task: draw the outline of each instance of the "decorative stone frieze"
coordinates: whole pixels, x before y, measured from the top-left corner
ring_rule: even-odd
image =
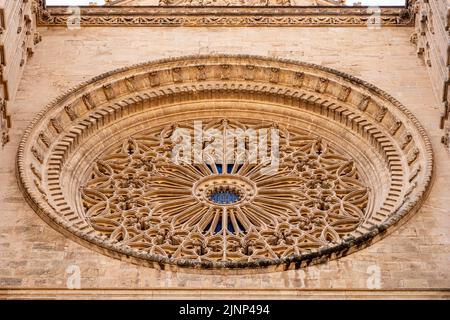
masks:
[[[215,26],[234,27],[257,26],[287,26],[292,27],[307,26],[356,26],[367,27],[378,23],[382,26],[412,26],[414,22],[409,8],[395,7],[381,7],[379,12],[374,12],[371,7],[313,6],[307,7],[285,6],[231,6],[226,7],[202,6],[178,6],[141,7],[137,6],[119,7],[112,6],[104,7],[99,6],[89,7],[81,7],[79,20],[80,26],[124,26],[128,25],[137,26]],[[73,12],[63,7],[45,7],[41,0],[38,10],[38,24],[44,26],[68,26],[74,21]]]

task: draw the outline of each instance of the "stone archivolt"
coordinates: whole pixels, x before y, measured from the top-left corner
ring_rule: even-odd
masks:
[[[54,227],[84,245],[111,256],[158,268],[192,267],[199,268],[283,270],[334,259],[362,248],[386,235],[391,227],[417,210],[429,190],[432,174],[432,155],[430,143],[419,123],[402,105],[387,94],[367,83],[343,73],[311,64],[249,56],[200,56],[152,62],[122,69],[99,76],[59,97],[40,113],[26,132],[18,152],[18,174],[20,185],[29,202],[39,215]],[[246,162],[219,170],[220,162],[183,165],[173,163],[169,155],[171,130],[178,126],[188,127],[198,119],[212,127],[251,128],[276,126],[280,133],[280,167],[273,176],[261,175],[255,166]]]

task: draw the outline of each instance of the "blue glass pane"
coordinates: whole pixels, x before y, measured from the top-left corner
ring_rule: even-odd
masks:
[[[223,168],[222,164],[214,164],[214,165],[217,169],[217,171],[219,174],[223,173]],[[231,174],[233,169],[234,164],[227,164],[227,173]],[[206,165],[210,170],[211,172],[215,172],[210,164],[206,164]],[[237,167],[236,173],[237,171],[238,173],[242,166],[242,164],[239,164]]]
[[[236,202],[239,201],[240,197],[238,193],[231,191],[219,191],[212,193],[210,196],[210,200],[218,204],[231,204]]]
[[[216,234],[222,231],[222,219],[221,217],[217,224],[215,228],[214,233]],[[227,227],[228,231],[235,233],[235,230],[231,222],[232,221],[229,221]],[[207,229],[209,229],[208,227]]]
[[[215,233],[217,233],[221,231],[222,229],[222,224],[221,219],[220,219],[216,226],[215,231]]]

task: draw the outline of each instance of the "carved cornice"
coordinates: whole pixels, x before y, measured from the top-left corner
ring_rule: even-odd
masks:
[[[198,0],[200,1],[180,0],[160,0],[159,3],[160,6],[201,6],[209,7],[220,6],[235,6],[239,7],[246,6],[292,6],[292,0],[268,0],[264,1],[246,0],[220,0],[206,1]],[[330,6],[340,5],[341,6],[345,5],[345,0],[311,0],[311,6],[315,5]],[[135,5],[136,0],[107,0],[103,6],[120,6]],[[141,4],[138,0],[138,5],[144,6],[144,4]]]
[[[381,7],[379,14],[374,12],[370,7],[248,7],[162,7],[80,7],[81,15],[79,20],[81,26],[198,26],[223,26],[227,27],[258,26],[303,26],[307,27],[316,26],[357,26],[362,27],[375,24],[379,22],[381,26],[410,26],[414,23],[409,9],[396,7]],[[64,26],[73,21],[73,17],[66,7],[45,7],[41,2],[38,12],[38,24],[42,26]]]

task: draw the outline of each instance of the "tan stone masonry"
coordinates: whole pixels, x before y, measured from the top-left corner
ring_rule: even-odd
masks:
[[[147,289],[144,293],[154,298],[185,292],[189,292],[189,288],[210,288],[244,297],[256,296],[252,289],[267,293],[266,297],[282,296],[286,289],[297,297],[378,296],[392,297],[418,295],[429,298],[429,290],[440,297],[448,297],[449,279],[449,219],[448,196],[450,192],[448,154],[440,143],[441,132],[436,123],[439,111],[426,70],[409,41],[413,28],[385,28],[369,31],[363,28],[276,28],[249,29],[245,28],[86,28],[68,31],[64,28],[40,29],[44,39],[27,66],[14,104],[10,107],[15,125],[10,132],[11,140],[0,154],[0,187],[1,207],[0,242],[0,286],[4,294],[23,296],[37,295],[52,297],[64,294],[102,294],[106,297],[128,297]],[[367,81],[386,91],[408,108],[421,122],[430,138],[434,149],[436,174],[430,195],[418,212],[390,235],[369,247],[337,260],[299,270],[274,273],[231,276],[198,275],[160,271],[109,258],[77,244],[55,231],[39,218],[24,200],[17,185],[14,170],[16,153],[21,136],[29,123],[42,108],[59,95],[70,88],[99,74],[136,63],[163,58],[211,53],[250,54],[304,61],[334,68]],[[71,264],[80,267],[82,291],[53,291],[67,289],[66,282],[71,273],[66,271]],[[372,264],[378,266],[381,274],[381,291],[367,289]],[[204,297],[208,294],[205,290],[199,297]]]

